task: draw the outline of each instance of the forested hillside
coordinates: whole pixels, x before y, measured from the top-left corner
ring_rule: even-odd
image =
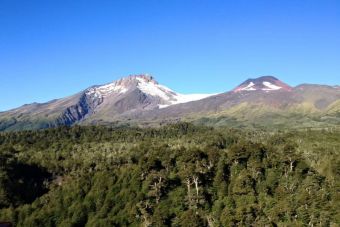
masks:
[[[38,131],[25,131],[0,134],[0,221],[10,221],[16,226],[190,226],[337,226],[340,222],[340,131],[314,131],[306,130],[283,132],[252,131],[194,126],[185,122],[157,129],[123,128],[111,128],[99,126],[73,127],[63,127]]]

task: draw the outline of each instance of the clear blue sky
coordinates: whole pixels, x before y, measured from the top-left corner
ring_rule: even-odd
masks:
[[[134,0],[89,1],[83,0],[0,0],[0,83],[2,95],[0,102],[0,110],[6,110],[26,103],[47,101],[73,94],[92,85],[106,83],[130,74],[149,73],[155,76],[158,81],[179,92],[186,93],[212,93],[229,90],[248,78],[264,75],[274,75],[293,86],[303,82],[340,85],[340,0],[215,0]]]

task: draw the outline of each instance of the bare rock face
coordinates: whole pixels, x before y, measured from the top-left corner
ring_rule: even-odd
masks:
[[[99,105],[103,102],[103,98],[101,97],[96,97],[96,98],[91,95],[88,95],[87,93],[83,93],[85,94],[82,94],[79,100],[76,104],[69,107],[62,113],[60,117],[57,118],[56,123],[58,125],[71,125],[76,122],[80,121],[86,117],[87,116],[92,114],[98,105]]]

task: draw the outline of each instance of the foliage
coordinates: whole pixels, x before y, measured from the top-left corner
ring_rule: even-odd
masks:
[[[123,128],[113,128],[97,126],[79,127],[63,127],[38,131],[25,131],[0,134],[0,220],[13,222],[17,226],[186,226],[329,226],[340,222],[339,207],[339,184],[340,180],[339,157],[339,132],[304,131],[292,132],[270,132],[201,127],[185,123],[180,123],[157,129]],[[317,145],[309,145],[318,135],[323,139],[314,141]],[[325,154],[329,155],[326,162]]]

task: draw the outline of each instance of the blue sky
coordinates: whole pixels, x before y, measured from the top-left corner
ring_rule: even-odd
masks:
[[[302,83],[340,84],[340,1],[336,0],[229,0],[137,0],[133,1],[123,0],[105,1],[47,0],[0,0],[0,84],[3,96],[0,102],[0,110],[6,110],[26,103],[47,101],[73,94],[92,85],[106,83],[130,74],[147,73],[154,75],[159,82],[179,92],[186,93],[212,93],[229,90],[248,78],[266,75],[274,75],[293,86]]]

